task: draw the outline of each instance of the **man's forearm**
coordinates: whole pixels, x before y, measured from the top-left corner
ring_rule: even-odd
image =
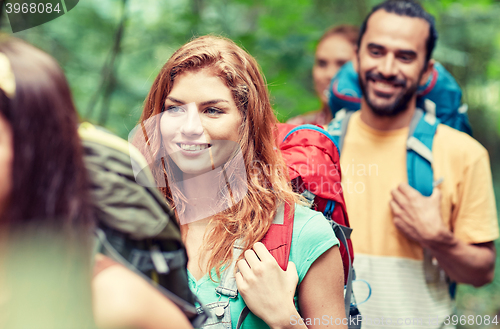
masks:
[[[453,233],[448,231],[441,234],[440,239],[431,243],[428,243],[427,246],[440,265],[452,280],[461,283],[471,284],[477,287],[485,285],[493,280],[495,260],[495,248],[493,242],[489,242],[480,244],[467,244],[454,237]]]

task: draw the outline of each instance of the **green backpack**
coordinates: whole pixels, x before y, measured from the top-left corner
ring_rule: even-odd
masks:
[[[85,164],[88,170],[91,182],[91,192],[97,219],[96,238],[96,250],[125,266],[146,280],[180,308],[190,320],[193,327],[201,327],[207,318],[206,310],[198,314],[195,302],[201,303],[189,288],[187,273],[187,254],[181,239],[180,231],[174,213],[163,196],[155,186],[153,177],[150,171],[143,169],[136,179],[132,168],[133,164],[143,168],[148,168],[146,161],[140,152],[124,140],[102,129],[84,122],[79,128],[79,133],[83,143]]]

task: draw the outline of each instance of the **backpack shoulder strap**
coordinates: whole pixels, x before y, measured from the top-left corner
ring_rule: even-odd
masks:
[[[432,167],[433,163],[432,146],[435,134],[440,121],[433,115],[435,107],[434,103],[427,99],[425,105],[427,112],[425,113],[418,107],[410,125],[409,136],[407,142],[407,169],[409,185],[416,189],[424,196],[430,196],[437,182],[435,182]],[[455,296],[456,282],[449,281],[449,294],[453,300]],[[424,252],[424,265],[424,271],[426,271],[426,264],[430,262],[431,255]]]
[[[261,241],[277,261],[281,268],[285,271],[287,269],[293,231],[294,205],[293,205],[286,202],[279,207],[272,224],[266,235]]]
[[[350,252],[348,247],[347,238],[348,240],[353,229],[337,224],[334,220],[328,219],[335,233],[335,235],[339,240],[345,247],[348,254],[348,274],[345,286],[344,285],[345,293],[344,300],[346,315],[347,319],[349,319],[350,310],[351,306],[353,290],[352,287],[352,282],[355,278],[354,277],[354,270],[352,266],[351,257]]]
[[[294,205],[284,202],[278,209],[272,224],[270,228],[261,242],[262,242],[277,261],[280,267],[286,272],[290,252],[293,229],[294,209],[295,211]],[[236,328],[240,329],[243,322],[250,312],[249,308],[246,305],[239,316]]]
[[[433,162],[432,149],[433,140],[440,120],[435,117],[435,104],[430,101],[425,103],[427,112],[417,108],[410,124],[410,128],[407,143],[407,172],[409,185],[416,189],[424,196],[429,196],[432,194],[434,178],[432,166]],[[337,143],[340,152],[341,152],[349,121],[353,111],[347,111],[344,109],[336,113],[337,114],[328,126],[327,130]]]
[[[349,121],[354,111],[348,111],[347,109],[343,109],[336,113],[335,118],[331,121],[327,127],[327,130],[334,139],[338,148],[340,155],[343,145],[344,139],[346,134]]]
[[[408,181],[409,185],[416,189],[424,196],[428,196],[432,195],[434,178],[432,167],[433,163],[432,146],[437,127],[440,122],[431,111],[424,113],[422,109],[417,108],[410,124],[410,129],[406,145],[407,147],[407,167]]]

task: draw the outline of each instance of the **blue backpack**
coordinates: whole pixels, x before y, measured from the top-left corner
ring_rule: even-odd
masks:
[[[439,63],[435,63],[433,71],[429,79],[425,85],[419,87],[417,101],[417,108],[410,124],[407,142],[407,168],[408,184],[425,196],[430,196],[435,186],[439,185],[443,179],[434,180],[433,169],[433,158],[432,151],[433,139],[439,123],[445,124],[453,128],[471,135],[472,133],[467,114],[467,104],[461,104],[462,91],[456,81],[446,69]],[[347,131],[348,122],[352,113],[360,108],[361,94],[357,73],[353,67],[352,62],[345,64],[333,79],[330,86],[329,105],[334,117],[328,126],[327,130],[334,138],[341,151],[344,138]],[[454,297],[456,284],[450,283],[450,295]]]

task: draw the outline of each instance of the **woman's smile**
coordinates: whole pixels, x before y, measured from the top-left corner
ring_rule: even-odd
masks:
[[[177,77],[171,91],[166,100],[160,123],[162,141],[167,153],[180,170],[186,174],[200,174],[224,165],[233,156],[238,147],[239,133],[242,117],[235,103],[231,92],[221,79],[213,75],[207,70],[192,72],[187,72]]]

